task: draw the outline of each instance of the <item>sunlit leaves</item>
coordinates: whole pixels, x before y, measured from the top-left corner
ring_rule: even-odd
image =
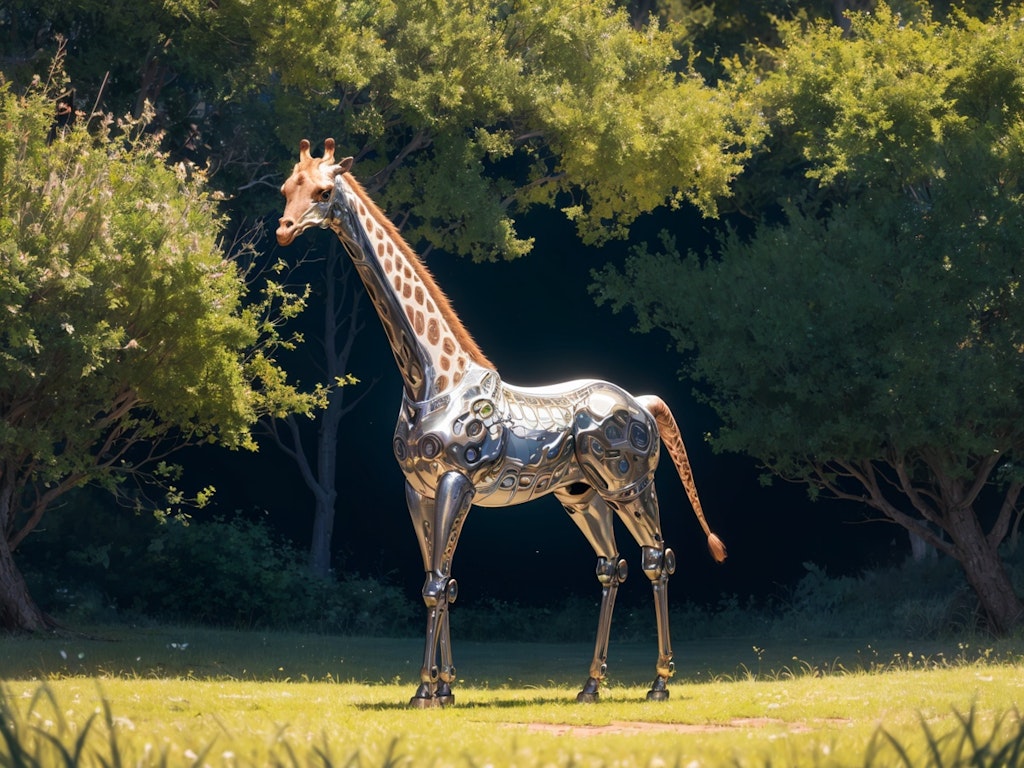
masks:
[[[253,446],[249,428],[261,414],[274,410],[308,410],[316,399],[293,390],[272,358],[280,339],[277,322],[262,326],[259,321],[283,307],[292,315],[303,299],[273,288],[247,304],[246,273],[221,248],[223,220],[199,170],[169,166],[153,135],[132,121],[68,130],[48,143],[52,99],[43,88],[19,97],[8,88],[0,89],[0,183],[6,192],[0,199],[0,391],[0,480],[5,488],[36,488],[42,495],[16,494],[30,505],[66,486],[137,471],[151,458],[188,441],[216,441],[234,447]],[[11,531],[10,517],[1,521]]]
[[[275,102],[285,119],[281,135],[291,147],[304,135],[316,141],[331,134],[357,159],[356,174],[367,183],[411,240],[480,258],[515,257],[529,252],[533,243],[516,235],[515,217],[536,205],[563,207],[587,242],[622,236],[639,214],[689,201],[710,215],[740,169],[741,142],[727,102],[695,75],[683,75],[673,35],[652,25],[638,31],[624,12],[602,1],[485,3],[459,2],[340,3],[333,6],[300,5],[269,11],[259,51],[285,86]]]
[[[783,474],[796,475],[832,461],[883,461],[894,455],[929,455],[932,468],[958,476],[995,451],[1008,458],[1024,446],[1024,318],[1019,274],[1024,232],[1020,170],[1024,33],[1016,12],[984,22],[959,15],[941,24],[926,19],[910,22],[882,7],[872,16],[856,17],[849,37],[828,26],[786,27],[785,45],[771,54],[772,68],[735,71],[731,87],[762,107],[767,140],[744,183],[780,205],[779,213],[738,234],[726,234],[714,255],[682,254],[671,239],[657,250],[638,248],[621,271],[609,267],[598,277],[597,296],[619,308],[635,308],[641,329],[666,328],[685,355],[687,371],[724,421],[716,440],[720,448],[747,452]]]

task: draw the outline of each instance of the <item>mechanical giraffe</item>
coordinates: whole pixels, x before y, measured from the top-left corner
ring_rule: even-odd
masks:
[[[409,705],[423,707],[452,704],[455,675],[450,638],[449,608],[458,595],[451,562],[470,506],[507,507],[553,493],[597,554],[596,574],[602,591],[594,653],[578,702],[597,702],[606,667],[612,613],[618,588],[627,576],[627,563],[620,558],[612,526],[617,516],[641,548],[641,568],[652,584],[658,636],[656,675],[647,699],[668,699],[667,682],[674,672],[668,618],[667,583],[676,566],[675,555],[663,542],[654,476],[664,440],[716,561],[725,560],[726,548],[706,523],[679,428],[666,404],[657,395],[634,397],[616,385],[598,380],[578,380],[536,388],[507,385],[467,332],[423,263],[350,173],[352,157],[334,161],[334,139],[326,139],[324,157],[311,157],[309,141],[301,141],[299,161],[281,189],[287,201],[276,235],[280,245],[288,246],[299,234],[314,226],[333,230],[347,250],[384,327],[405,385],[393,441],[394,454],[405,476],[405,494],[426,572],[422,595],[428,614],[420,683]]]

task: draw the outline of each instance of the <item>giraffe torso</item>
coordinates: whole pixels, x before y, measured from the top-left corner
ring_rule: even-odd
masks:
[[[525,388],[506,385],[495,372],[471,364],[458,385],[430,400],[414,403],[404,398],[393,441],[395,456],[414,491],[431,498],[441,475],[453,469],[466,475],[476,489],[475,505],[499,507],[522,503],[577,482],[596,483],[611,495],[632,496],[647,486],[657,464],[660,444],[657,429],[650,415],[626,391],[603,381],[579,380],[542,388]]]

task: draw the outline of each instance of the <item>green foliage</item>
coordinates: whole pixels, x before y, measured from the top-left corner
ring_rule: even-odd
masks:
[[[54,91],[62,83],[56,65],[49,81],[18,96],[8,84],[0,83],[0,228],[0,301],[5,319],[0,326],[0,480],[10,502],[0,509],[4,527],[15,546],[34,525],[48,504],[71,487],[94,481],[115,489],[126,476],[143,474],[173,482],[174,471],[162,461],[171,449],[188,443],[215,442],[234,448],[255,448],[249,428],[263,413],[310,409],[323,397],[320,390],[309,396],[296,392],[274,360],[275,350],[287,341],[279,333],[280,321],[301,309],[302,297],[268,288],[262,297],[249,298],[245,260],[227,256],[220,241],[225,222],[199,171],[184,164],[170,165],[143,122],[106,120],[63,129],[50,136]],[[22,502],[31,517],[14,524]],[[182,497],[172,488],[171,503]]]
[[[808,461],[833,456],[876,459],[894,444],[901,453],[944,442],[960,455],[981,455],[994,449],[1009,457],[1020,442],[1022,314],[1016,268],[1021,250],[1020,134],[1024,127],[1024,72],[1016,55],[1024,33],[1014,22],[905,25],[881,10],[875,18],[859,20],[853,41],[825,27],[793,40],[762,87],[779,151],[801,156],[804,177],[819,182],[809,198],[790,188],[784,225],[761,225],[752,238],[732,233],[723,238],[720,259],[681,258],[672,239],[665,239],[661,255],[640,247],[621,273],[610,268],[600,275],[600,297],[637,310],[641,329],[665,327],[685,352],[699,347],[686,372],[711,387],[709,397],[726,424],[717,439],[723,449],[746,450],[785,473]]]
[[[533,245],[516,237],[510,210],[536,204],[550,205],[570,194],[580,199],[565,208],[586,241],[622,235],[636,216],[662,205],[691,200],[710,213],[740,166],[728,153],[733,140],[727,104],[697,78],[677,76],[673,70],[678,58],[670,35],[654,27],[634,30],[624,13],[609,9],[604,2],[568,3],[551,0],[540,3],[495,3],[482,8],[466,2],[442,3],[341,4],[335,7],[334,37],[324,39],[304,8],[296,5],[283,23],[268,27],[267,55],[286,86],[298,89],[316,81],[339,84],[322,98],[333,112],[331,129],[358,150],[362,177],[387,182],[380,195],[386,210],[409,220],[403,231],[412,239],[479,258],[522,255]],[[292,102],[308,116],[308,92],[281,95],[281,109]],[[282,131],[294,146],[300,119],[288,120]]]
[[[74,622],[154,620],[204,624],[209,626],[298,628],[352,634],[394,635],[409,632],[412,618],[419,618],[420,601],[384,579],[357,575],[342,580],[314,578],[308,567],[306,555],[270,527],[268,519],[241,516],[180,519],[127,512],[97,494],[75,493],[67,505],[48,514],[46,526],[27,540],[19,553],[27,579],[42,608]]]
[[[305,555],[273,530],[266,518],[198,516],[187,523],[125,512],[97,493],[79,493],[47,516],[46,523],[19,550],[26,576],[43,609],[74,623],[154,621],[235,627],[304,628],[317,631],[368,636],[419,636],[423,611],[421,597],[384,577],[356,574],[321,580],[310,575]],[[831,574],[821,565],[805,563],[805,574],[796,584],[760,600],[725,594],[712,604],[677,601],[670,606],[673,637],[681,642],[716,637],[754,637],[762,640],[865,637],[920,640],[968,636],[980,630],[976,601],[955,562],[947,558],[931,558],[845,574]],[[463,640],[519,642],[591,642],[599,613],[597,595],[583,595],[541,606],[489,599],[461,599],[452,609],[454,635]],[[611,632],[616,643],[654,640],[653,604],[642,597],[634,602],[619,600]],[[1024,583],[1024,556],[1007,557],[1015,582]]]
[[[264,214],[301,137],[317,142],[330,135],[357,158],[359,173],[411,241],[479,258],[518,257],[532,250],[532,241],[517,234],[516,217],[535,205],[560,206],[576,221],[582,238],[595,242],[623,235],[636,217],[661,206],[691,202],[711,214],[741,166],[728,100],[705,86],[675,47],[676,33],[654,25],[634,27],[626,13],[601,0],[528,2],[347,2],[328,5],[231,0],[210,5],[183,0],[99,6],[92,0],[36,3],[14,2],[0,49],[24,83],[39,67],[36,42],[62,35],[72,55],[68,64],[81,101],[91,105],[96,99],[138,114],[146,98],[154,105],[174,156],[210,163],[235,210]]]
[[[829,576],[824,568],[812,563],[804,563],[806,573],[789,592],[779,596],[771,634],[777,637],[894,637],[920,640],[942,637],[964,637],[978,631],[977,603],[955,562],[944,558],[916,562],[909,560],[896,566],[872,569],[853,575]]]
[[[1008,532],[1021,483],[1015,467],[1024,444],[1024,331],[1018,262],[1024,246],[1020,165],[1024,126],[1024,67],[1018,54],[1024,40],[1018,9],[984,22],[957,14],[950,22],[906,21],[881,5],[873,15],[856,17],[849,35],[826,25],[786,26],[786,45],[770,53],[770,67],[754,63],[735,74],[731,87],[760,106],[767,135],[741,198],[774,198],[777,213],[723,234],[715,253],[681,255],[671,235],[664,235],[659,252],[638,246],[621,270],[611,265],[595,276],[597,300],[636,311],[639,330],[666,329],[684,356],[684,370],[723,421],[713,440],[717,449],[750,453],[776,474],[808,483],[812,490],[868,504],[963,563],[995,624],[1005,629],[1019,619],[1020,605],[997,563],[996,549]],[[986,483],[997,490],[990,512],[974,508]],[[918,524],[922,518],[944,533]]]

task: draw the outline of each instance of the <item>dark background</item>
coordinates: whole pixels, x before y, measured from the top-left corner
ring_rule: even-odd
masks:
[[[809,501],[805,488],[777,480],[767,488],[759,481],[763,472],[750,457],[713,453],[703,436],[719,426],[713,413],[694,397],[694,384],[678,378],[679,357],[666,333],[635,334],[632,317],[596,306],[588,291],[591,270],[625,257],[630,244],[618,241],[596,249],[581,245],[568,222],[557,212],[547,211],[520,219],[520,234],[537,238],[533,253],[514,262],[478,263],[434,251],[425,261],[471,333],[508,383],[532,387],[587,376],[613,381],[635,394],[657,393],[671,405],[686,442],[702,503],[712,529],[725,541],[730,555],[723,565],[714,562],[706,550],[705,539],[667,454],[663,455],[656,479],[665,540],[677,553],[679,566],[670,588],[671,599],[711,604],[728,595],[744,599],[782,596],[804,574],[803,562],[813,562],[835,576],[895,558],[907,549],[905,533],[890,524],[868,521],[868,509],[844,501]],[[354,573],[394,579],[418,596],[424,573],[405,503],[402,475],[392,455],[391,442],[403,385],[380,324],[366,301],[361,332],[348,368],[365,386],[377,380],[366,397],[341,423],[334,566],[339,576]],[[488,598],[546,605],[598,594],[592,549],[552,496],[509,508],[473,508],[465,524],[452,570],[460,585],[460,603]],[[257,455],[204,448],[190,462],[218,491],[211,513],[266,511],[277,528],[303,549],[309,546],[313,501],[294,464],[266,439]],[[649,601],[649,587],[639,568],[639,548],[620,525],[618,540],[621,555],[631,563],[631,576],[620,592],[622,602]],[[325,247],[332,234],[315,230],[279,255],[296,257],[308,246]],[[656,216],[634,227],[633,242],[654,240],[660,227]],[[702,230],[695,224],[691,247],[703,250]],[[309,322],[319,321],[318,308],[309,309]]]

